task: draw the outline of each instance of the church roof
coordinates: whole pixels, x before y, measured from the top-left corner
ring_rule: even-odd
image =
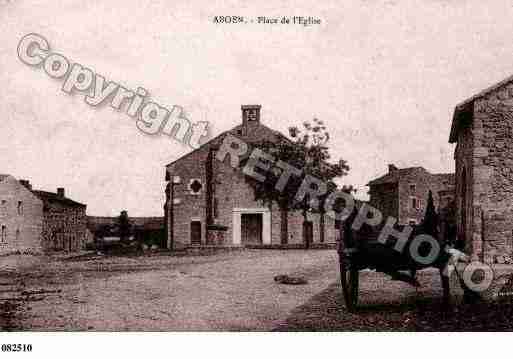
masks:
[[[242,130],[244,126],[243,124],[238,125],[229,130],[223,132],[202,145],[198,148],[190,152],[167,164],[166,167],[167,167],[181,160],[186,158],[197,151],[204,148],[205,146],[209,146],[217,144],[221,142],[227,134],[233,135],[250,144],[258,142],[264,139],[272,140],[281,139],[287,139],[284,135],[278,131],[272,129],[261,123],[251,126],[248,130],[247,134],[243,134]]]
[[[410,167],[406,168],[397,169],[386,174],[371,181],[367,184],[368,186],[375,185],[390,183],[397,183],[402,177],[407,176],[421,171],[428,172],[422,167]]]

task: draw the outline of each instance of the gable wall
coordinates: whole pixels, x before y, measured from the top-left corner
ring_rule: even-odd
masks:
[[[41,243],[41,239],[43,216],[43,202],[22,185],[14,178],[10,176],[0,183],[0,232],[2,225],[6,226],[6,241],[0,244],[0,253],[7,253],[15,251],[30,251],[39,252],[42,250]],[[23,210],[22,214],[18,214],[18,201],[23,201]],[[16,232],[19,229],[19,235],[17,239]],[[7,201],[2,205],[1,200]]]

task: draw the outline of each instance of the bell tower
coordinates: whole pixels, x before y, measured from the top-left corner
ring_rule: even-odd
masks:
[[[247,125],[254,123],[259,123],[260,121],[260,115],[261,105],[243,105],[241,106],[242,114],[242,118],[243,126],[244,124],[247,128]]]

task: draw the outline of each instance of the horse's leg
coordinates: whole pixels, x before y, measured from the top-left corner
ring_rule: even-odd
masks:
[[[417,282],[418,283],[416,280],[416,274],[417,270],[416,268],[412,268],[410,271],[411,276],[413,280],[413,282]],[[420,286],[419,285],[415,285],[415,292],[417,296],[419,295],[419,291],[418,290]]]
[[[416,277],[417,268],[416,270],[416,268],[412,268],[410,271],[410,273],[413,279],[417,278]]]
[[[443,297],[442,304],[444,309],[448,308],[450,304],[450,286],[449,277],[445,275],[444,276],[444,272],[443,267],[439,269],[440,276],[443,292]]]

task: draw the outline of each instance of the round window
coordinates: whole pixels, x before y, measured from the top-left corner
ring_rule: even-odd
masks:
[[[189,184],[189,188],[192,194],[198,194],[201,192],[202,186],[200,180],[196,179],[192,179]]]

